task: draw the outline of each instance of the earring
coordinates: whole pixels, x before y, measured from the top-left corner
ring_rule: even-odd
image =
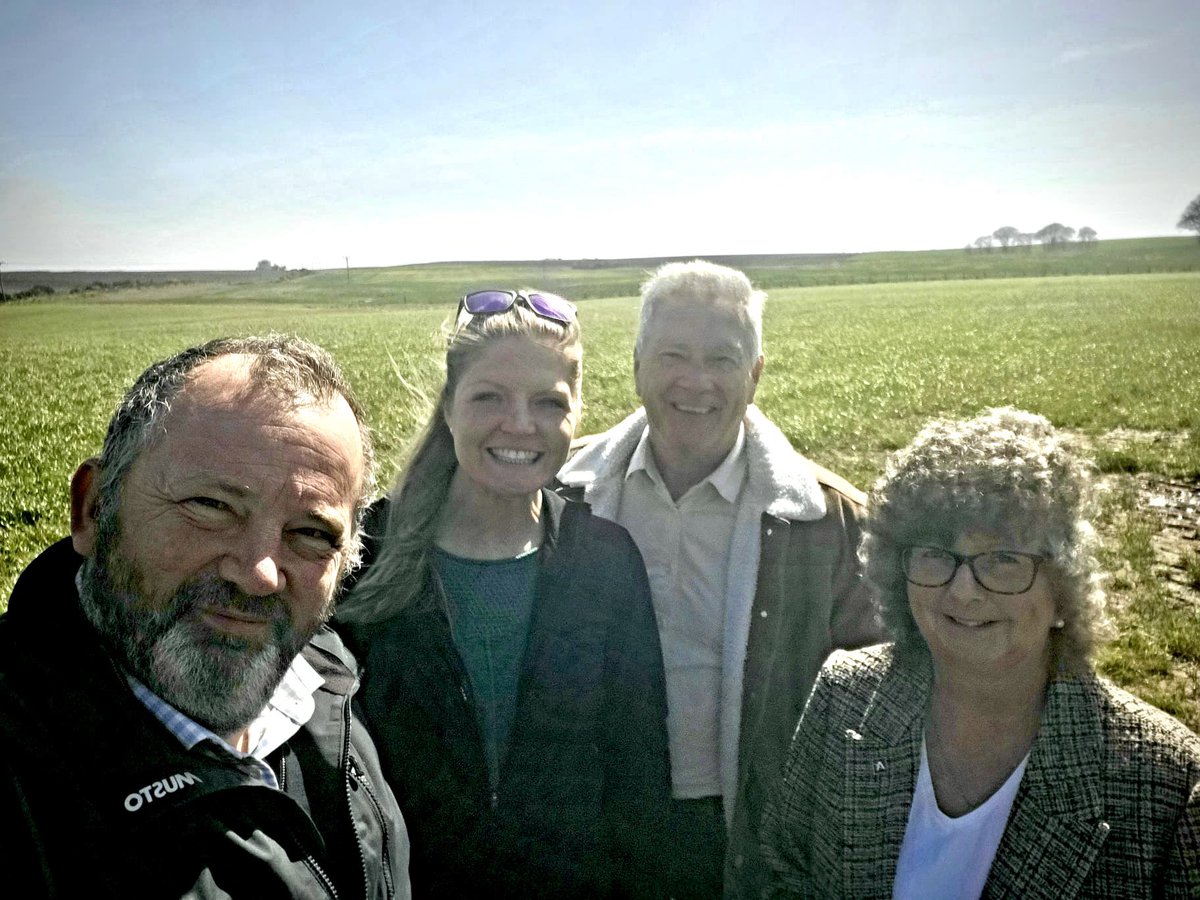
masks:
[[[1053,627],[1055,629],[1061,629],[1065,626],[1065,622],[1063,619],[1059,619],[1054,622]]]

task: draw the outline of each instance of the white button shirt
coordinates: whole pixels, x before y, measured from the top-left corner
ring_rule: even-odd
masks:
[[[747,476],[744,426],[729,454],[711,474],[675,501],[671,498],[653,458],[646,428],[632,456],[625,478],[617,521],[630,532],[645,560],[662,644],[668,704],[668,729],[674,797],[681,799],[720,795],[719,726],[722,674],[722,659],[728,567],[739,494]]]

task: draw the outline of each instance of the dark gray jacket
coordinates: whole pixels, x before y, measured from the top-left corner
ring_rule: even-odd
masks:
[[[644,566],[626,530],[591,515],[587,508],[544,493],[546,533],[520,683],[516,717],[496,790],[491,790],[470,682],[453,642],[442,595],[431,578],[425,597],[381,624],[354,627],[356,649],[366,668],[362,697],[366,716],[378,741],[386,775],[403,805],[412,837],[412,883],[418,897],[560,898],[651,896],[658,894],[663,830],[670,788],[662,659]],[[371,512],[378,521],[386,515],[383,502]]]
[[[6,889],[21,897],[99,897],[408,898],[408,837],[393,795],[382,779],[375,749],[350,707],[358,681],[354,660],[335,633],[324,628],[302,652],[326,682],[315,694],[316,710],[309,723],[269,760],[280,779],[282,791],[261,785],[228,755],[201,745],[189,751],[136,699],[80,609],[74,578],[81,561],[66,539],[46,550],[22,573],[0,625],[0,845]]]

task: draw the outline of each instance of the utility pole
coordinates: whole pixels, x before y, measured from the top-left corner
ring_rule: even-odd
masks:
[[[346,269],[346,276],[347,284],[351,283],[350,282],[350,269],[349,265],[348,256],[344,257],[345,261]]]

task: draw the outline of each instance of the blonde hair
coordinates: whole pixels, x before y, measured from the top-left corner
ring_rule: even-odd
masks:
[[[446,353],[446,379],[428,421],[419,436],[408,463],[389,493],[390,506],[382,532],[376,536],[377,551],[374,560],[341,606],[337,615],[344,621],[363,624],[387,619],[423,596],[430,573],[429,559],[441,511],[458,464],[453,439],[444,415],[463,375],[495,340],[523,336],[559,350],[572,360],[571,380],[575,397],[579,397],[582,369],[581,335],[577,320],[564,324],[539,316],[519,302],[503,313],[472,316],[449,332]]]

